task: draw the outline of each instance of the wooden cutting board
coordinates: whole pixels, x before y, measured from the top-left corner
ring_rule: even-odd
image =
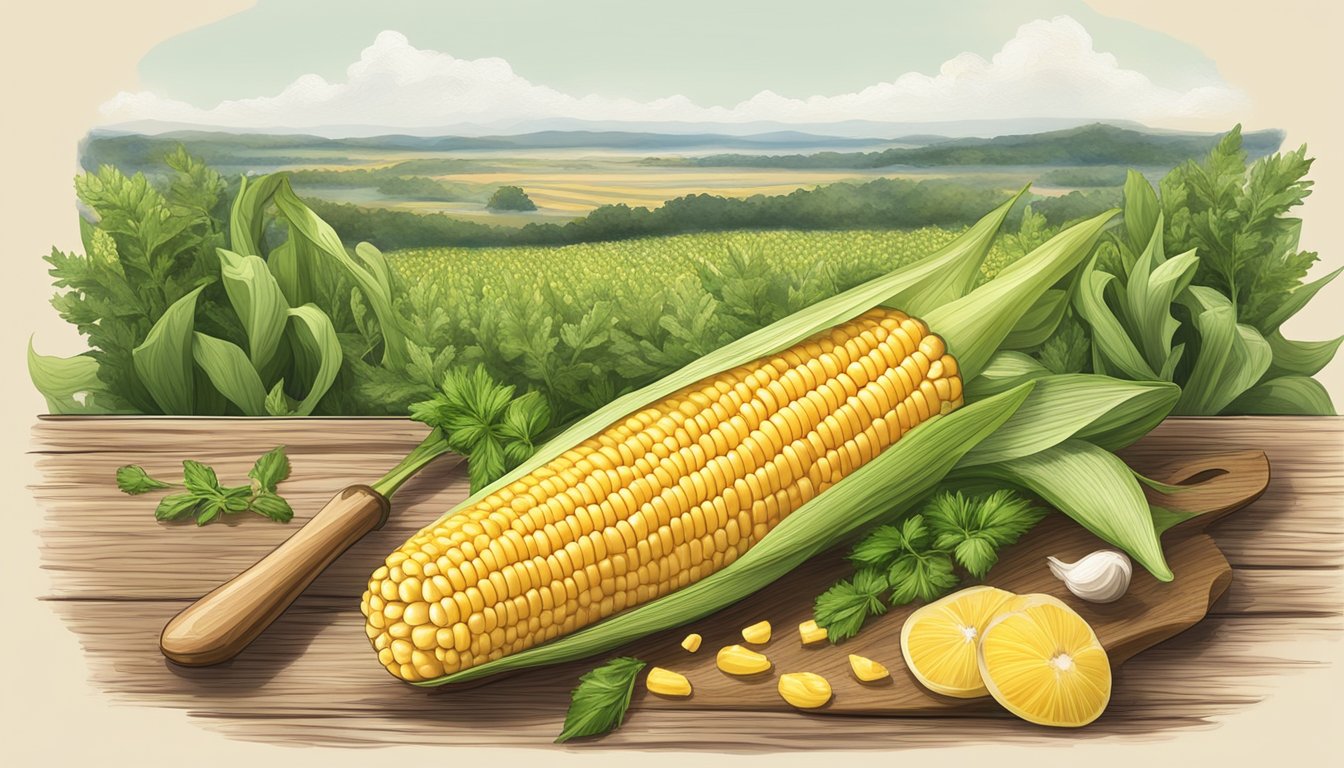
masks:
[[[908,715],[979,713],[996,706],[989,700],[962,700],[934,694],[921,687],[904,664],[898,639],[905,619],[917,606],[898,608],[868,623],[857,637],[837,645],[801,646],[796,626],[811,617],[812,600],[820,589],[851,571],[838,554],[816,558],[766,589],[700,622],[636,642],[611,655],[630,655],[683,674],[692,682],[693,694],[687,699],[669,699],[650,694],[637,685],[633,708],[790,711],[775,689],[780,673],[808,671],[825,676],[835,692],[831,702],[813,712],[825,714]],[[1176,579],[1162,584],[1137,565],[1130,589],[1120,601],[1100,606],[1073,597],[1047,569],[1046,557],[1052,555],[1069,562],[1107,545],[1063,515],[1053,514],[1002,555],[985,582],[1016,593],[1043,592],[1058,596],[1080,613],[1095,630],[1114,666],[1198,623],[1231,583],[1231,566],[1204,530],[1207,525],[1258,498],[1270,481],[1269,463],[1263,451],[1246,451],[1198,457],[1172,466],[1157,480],[1190,488],[1171,495],[1149,494],[1155,504],[1200,515],[1167,531],[1163,538],[1165,554]],[[730,676],[716,669],[715,654],[724,645],[742,642],[740,629],[761,620],[769,620],[775,629],[770,643],[756,647],[774,662],[770,672],[748,678]],[[852,653],[878,660],[892,672],[890,679],[863,684],[851,675],[847,656]],[[692,655],[680,648],[680,639],[693,630],[704,636],[700,652]]]

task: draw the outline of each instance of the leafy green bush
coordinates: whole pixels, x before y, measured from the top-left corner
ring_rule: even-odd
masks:
[[[1161,183],[1161,199],[1141,175],[1131,172],[1125,186],[1124,228],[1105,241],[1080,277],[1074,307],[1091,328],[1092,371],[1134,380],[1173,381],[1183,388],[1173,413],[1194,415],[1233,414],[1334,414],[1333,403],[1324,388],[1311,377],[1329,363],[1344,337],[1318,342],[1289,341],[1278,328],[1340,271],[1309,284],[1302,283],[1317,255],[1297,249],[1300,221],[1285,215],[1309,193],[1305,148],[1260,159],[1248,168],[1237,129],[1228,134],[1202,163],[1189,162],[1173,170]]]
[[[505,185],[498,188],[491,196],[486,205],[487,209],[493,210],[516,211],[536,211],[536,206],[521,187]]]

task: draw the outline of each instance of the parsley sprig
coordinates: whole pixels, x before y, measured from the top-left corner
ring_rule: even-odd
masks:
[[[291,468],[284,446],[278,446],[257,459],[249,473],[250,483],[246,485],[225,487],[220,482],[214,468],[190,459],[183,461],[183,479],[180,484],[161,481],[151,476],[141,466],[129,465],[118,468],[116,475],[117,485],[122,492],[132,495],[173,488],[184,488],[182,492],[169,494],[160,501],[155,511],[158,520],[171,521],[193,516],[198,526],[204,525],[224,515],[250,511],[277,522],[289,522],[294,514],[290,505],[277,491],[278,484],[289,476]]]
[[[478,365],[474,369],[458,368],[446,372],[439,392],[430,400],[412,404],[409,417],[442,430],[449,449],[467,456],[471,493],[476,492],[520,464],[533,454],[537,441],[550,422],[551,413],[545,397],[534,390],[514,398],[515,386],[497,383],[483,367]]]
[[[848,559],[857,567],[853,578],[838,582],[817,598],[814,605],[814,620],[828,630],[828,636],[834,643],[855,636],[869,617],[881,615],[891,606],[936,599],[960,583],[955,564],[976,579],[983,578],[998,559],[998,550],[1016,541],[1042,519],[1045,513],[1011,490],[1002,489],[983,496],[966,497],[961,492],[936,494],[920,511],[897,524],[880,525],[853,546]]]

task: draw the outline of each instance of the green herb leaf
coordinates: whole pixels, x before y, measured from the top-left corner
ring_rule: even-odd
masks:
[[[957,561],[974,577],[981,579],[997,560],[999,549],[1013,543],[1043,518],[1044,513],[1036,509],[1024,498],[1005,488],[981,498],[968,498],[959,493],[941,493],[932,500],[923,513],[935,537],[934,546],[941,550],[951,550]]]
[[[171,484],[152,478],[142,467],[135,465],[127,465],[118,468],[116,472],[116,480],[119,490],[129,495],[138,495],[154,490],[169,488]]]
[[[188,491],[200,495],[211,496],[220,495],[222,491],[215,471],[211,467],[190,459],[183,461],[184,484]]]
[[[198,495],[191,493],[170,494],[159,501],[155,513],[156,519],[169,521],[178,519],[196,509],[201,500]]]
[[[278,522],[289,522],[293,517],[294,513],[288,502],[282,497],[269,490],[261,490],[251,500],[250,506],[251,510],[258,514]]]
[[[258,489],[267,491],[274,492],[278,484],[289,476],[291,468],[286,452],[285,446],[280,445],[259,457],[248,474]]]
[[[581,676],[578,686],[573,691],[562,731],[556,739],[557,744],[577,738],[598,735],[612,731],[622,723],[629,705],[637,677],[646,665],[643,660],[627,657],[613,659]]]
[[[931,601],[943,595],[957,584],[958,580],[953,571],[952,561],[946,553],[934,551],[925,554],[911,553],[899,557],[888,571],[888,578],[891,588],[891,600],[893,604],[906,604],[916,599]]]
[[[827,629],[828,639],[833,643],[855,636],[869,617],[884,614],[887,608],[880,595],[888,588],[887,580],[883,572],[874,568],[862,568],[855,573],[853,579],[839,581],[815,599],[813,616],[818,625]]]

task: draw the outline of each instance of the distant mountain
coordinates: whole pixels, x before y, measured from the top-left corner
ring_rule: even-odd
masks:
[[[305,154],[317,150],[337,156],[349,150],[393,150],[425,153],[516,150],[605,149],[655,153],[698,149],[781,150],[853,149],[893,144],[883,139],[838,137],[791,131],[779,131],[743,136],[707,133],[691,134],[663,134],[621,131],[546,131],[517,135],[481,136],[433,136],[387,135],[336,139],[308,134],[238,134],[208,131],[174,131],[151,135],[96,130],[87,136],[80,150],[82,164],[89,170],[105,163],[125,168],[142,168],[155,163],[179,143],[209,163],[236,165],[302,162]]]
[[[493,138],[552,132],[579,133],[645,133],[666,136],[705,134],[720,136],[751,137],[779,133],[795,133],[840,138],[890,137],[921,134],[948,138],[989,137],[1011,134],[1027,134],[1066,129],[1097,122],[1145,130],[1144,126],[1128,121],[1075,118],[1026,118],[915,122],[885,122],[858,120],[800,124],[763,121],[740,123],[644,122],[590,121],[561,118],[520,122],[480,124],[466,123],[412,129],[373,125],[340,125],[315,127],[301,130],[279,128],[242,130],[158,121],[143,121],[105,126],[96,131],[104,135],[121,134],[159,135],[171,133],[220,133],[232,135],[310,136],[328,138],[358,138],[381,137],[391,134],[425,138],[451,137]]]
[[[937,140],[930,136],[910,137],[902,140],[922,145],[867,152],[844,152],[826,151],[809,154],[771,155],[718,154],[701,157],[649,160],[650,164],[679,166],[814,169],[871,169],[897,166],[920,167],[1025,165],[1089,166],[1093,165],[1172,166],[1190,158],[1204,156],[1214,145],[1222,134],[1157,133],[1098,123],[1071,129],[1022,135]],[[1243,134],[1243,146],[1251,157],[1274,153],[1282,143],[1283,133],[1274,129]]]

